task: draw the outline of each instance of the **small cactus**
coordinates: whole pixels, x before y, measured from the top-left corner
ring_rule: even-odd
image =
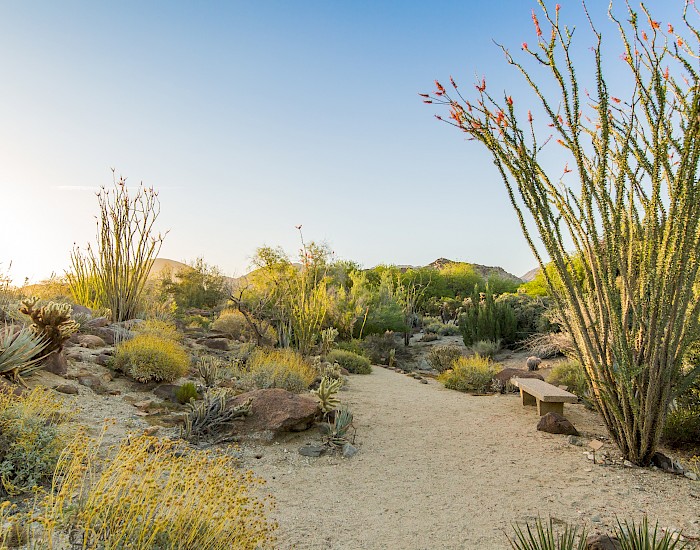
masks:
[[[313,390],[312,393],[318,398],[320,407],[324,414],[328,414],[340,407],[340,401],[337,396],[338,391],[342,385],[342,379],[334,379],[324,376],[321,381],[317,390]]]
[[[22,300],[19,311],[32,319],[33,323],[30,328],[36,335],[47,341],[46,353],[61,350],[65,341],[74,333],[79,329],[80,325],[71,318],[71,305],[51,302],[37,309],[35,307],[39,300],[38,296]]]

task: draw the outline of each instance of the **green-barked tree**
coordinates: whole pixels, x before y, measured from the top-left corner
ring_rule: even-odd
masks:
[[[506,61],[523,76],[536,95],[537,116],[521,106],[508,95],[492,94],[482,79],[473,98],[466,100],[451,77],[448,89],[437,82],[433,94],[421,94],[426,102],[449,108],[448,122],[488,149],[504,182],[524,234],[543,271],[566,328],[573,338],[574,354],[583,365],[598,408],[614,441],[627,459],[639,465],[649,464],[660,438],[669,404],[698,374],[698,368],[684,373],[680,360],[689,344],[697,337],[699,306],[697,281],[700,264],[700,187],[697,175],[700,152],[700,65],[698,61],[700,34],[690,19],[699,15],[691,1],[683,9],[683,33],[654,19],[642,4],[637,12],[627,3],[624,18],[608,13],[618,28],[623,52],[620,63],[627,75],[628,94],[617,98],[608,90],[603,59],[610,50],[586,11],[595,42],[591,56],[596,79],[587,92],[576,71],[571,49],[573,30],[560,22],[560,5],[552,10],[540,1],[542,24],[533,10],[532,18],[538,42],[530,47],[525,42],[518,58],[504,47]],[[543,147],[561,147],[569,162],[556,174],[545,168]],[[552,80],[542,80],[534,74],[539,66]],[[534,243],[538,236],[546,255]],[[584,276],[574,269],[581,262]],[[545,271],[549,259],[553,267]]]

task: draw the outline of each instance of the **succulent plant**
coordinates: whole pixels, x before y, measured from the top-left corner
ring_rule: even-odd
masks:
[[[43,357],[42,353],[47,348],[47,342],[28,328],[23,328],[18,331],[13,330],[11,326],[6,325],[0,331],[0,374],[18,379],[40,368],[39,362]]]
[[[22,313],[30,317],[33,322],[30,327],[33,332],[47,341],[47,346],[45,350],[48,353],[61,350],[64,342],[74,333],[78,330],[80,325],[71,318],[71,305],[51,302],[39,308],[34,309],[39,301],[38,296],[22,300],[19,310]]]
[[[338,409],[340,405],[340,401],[337,396],[338,392],[342,386],[342,379],[335,379],[324,376],[321,381],[317,390],[312,390],[312,393],[316,396],[319,401],[319,405],[322,411],[326,414]]]

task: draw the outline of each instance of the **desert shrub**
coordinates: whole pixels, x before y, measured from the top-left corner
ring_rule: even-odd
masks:
[[[162,338],[180,342],[184,339],[184,335],[178,330],[174,324],[158,319],[148,319],[140,323],[134,325],[133,331],[138,334],[147,335],[151,335]]]
[[[555,386],[564,385],[568,386],[568,391],[582,398],[586,396],[588,392],[588,386],[583,368],[576,360],[568,360],[559,363],[553,367],[547,378],[547,382]]]
[[[459,326],[465,346],[470,346],[480,340],[502,340],[503,345],[508,346],[514,344],[517,340],[517,319],[512,305],[507,302],[497,302],[487,285],[485,292],[480,293],[474,292],[466,302],[463,313],[459,318]]]
[[[114,358],[114,367],[140,382],[159,381],[171,382],[187,374],[190,364],[190,358],[184,347],[175,341],[150,334],[141,334],[117,346]]]
[[[248,327],[244,317],[240,311],[232,309],[226,309],[221,312],[219,316],[211,325],[212,329],[225,334],[232,339],[237,340],[244,341],[248,340]]]
[[[458,325],[451,323],[447,323],[442,325],[439,329],[438,333],[442,336],[455,336],[460,334],[460,330]]]
[[[363,341],[357,339],[353,339],[348,341],[338,341],[334,342],[334,348],[352,352],[358,355],[366,356],[366,351],[363,345]]]
[[[393,332],[386,332],[383,334],[371,334],[362,340],[362,348],[372,364],[386,364],[388,360],[391,349],[398,349],[400,346],[397,341]]]
[[[196,402],[192,401],[187,404],[189,410],[184,419],[184,423],[180,433],[181,438],[191,441],[198,442],[203,439],[208,440],[213,443],[221,443],[230,439],[230,428],[233,422],[237,420],[252,414],[252,397],[237,406],[229,406],[227,392],[223,390],[214,391],[209,390],[205,392],[203,400]]]
[[[300,353],[290,348],[282,349],[265,349],[259,348],[252,352],[244,367],[240,367],[238,373],[242,386],[249,388],[281,388],[291,392],[298,393],[305,392],[316,377],[316,372]]]
[[[65,445],[57,423],[63,415],[61,404],[47,389],[39,388],[19,396],[6,391],[0,391],[0,494],[15,495],[31,490],[35,486],[39,486],[51,478],[60,454]]]
[[[474,343],[470,348],[473,353],[485,357],[493,357],[501,348],[501,344],[500,340],[493,341],[489,340],[481,340]]]
[[[428,323],[423,325],[423,331],[427,334],[438,334],[442,336],[451,336],[460,334],[459,326],[452,323],[443,323],[439,318],[424,318],[424,324],[427,319]]]
[[[462,356],[462,348],[454,344],[434,345],[427,354],[427,360],[431,367],[441,373],[452,368],[453,364],[458,358]]]
[[[403,332],[406,328],[404,313],[400,305],[397,302],[391,301],[387,303],[380,304],[370,309],[363,327],[362,328],[362,334],[367,335],[381,335],[388,331],[397,332]]]
[[[425,333],[427,334],[423,334],[423,335],[420,339],[421,342],[430,342],[439,340],[440,338],[437,334],[429,333]]]
[[[172,270],[164,270],[160,279],[161,292],[164,297],[169,297],[175,302],[178,313],[190,308],[213,308],[226,300],[230,290],[226,278],[217,267],[208,265],[201,257],[189,265],[181,268],[173,274]]]
[[[185,404],[198,397],[198,392],[195,384],[191,382],[187,382],[178,388],[175,393],[175,397],[177,401],[181,404]]]
[[[211,326],[212,320],[198,313],[192,314],[186,314],[182,316],[182,320],[187,328],[201,328],[205,330],[209,330]]]
[[[532,354],[541,358],[548,358],[566,354],[573,351],[573,342],[569,334],[565,332],[548,332],[550,333],[534,334],[524,340],[522,344],[523,348],[528,350]]]
[[[370,360],[367,358],[349,351],[336,349],[331,351],[325,358],[330,363],[337,363],[351,373],[356,374],[370,374],[372,371]]]
[[[552,299],[548,297],[534,297],[524,293],[501,294],[496,300],[496,303],[503,304],[507,304],[512,310],[515,316],[516,324],[516,332],[515,337],[517,341],[522,340],[535,333],[544,333],[557,330],[559,326],[551,321],[550,312],[555,307]]]
[[[444,384],[446,388],[466,392],[485,392],[491,389],[493,377],[500,369],[499,365],[494,363],[488,358],[477,355],[469,357],[460,357],[454,362],[451,370],[445,371],[439,375],[438,380]]]
[[[689,406],[678,406],[668,411],[663,435],[663,439],[668,445],[673,447],[700,446],[700,406],[691,407]]]
[[[165,550],[227,550],[231,548],[252,549],[273,546],[275,524],[265,518],[271,504],[255,495],[264,482],[249,472],[241,471],[231,457],[221,452],[186,449],[174,441],[166,441],[141,435],[126,441],[106,460],[98,458],[99,448],[94,442],[86,442],[86,437],[78,438],[62,456],[54,476],[54,491],[44,502],[40,521],[44,527],[41,541],[35,541],[40,548],[56,537],[55,526],[68,523],[72,526],[74,544],[70,547],[85,550],[99,547],[105,549],[130,548],[134,550],[160,549]],[[98,469],[90,466],[99,459],[102,467]]]

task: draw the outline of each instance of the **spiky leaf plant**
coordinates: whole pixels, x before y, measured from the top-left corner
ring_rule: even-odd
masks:
[[[646,515],[637,526],[633,520],[630,524],[627,520],[621,523],[618,519],[617,524],[616,535],[620,543],[620,550],[680,550],[689,547],[688,543],[680,540],[680,532],[676,535],[669,531],[663,532],[659,529],[658,522],[653,526],[655,527],[651,531]]]
[[[507,537],[511,547],[515,550],[583,550],[587,548],[586,541],[585,528],[579,535],[578,528],[567,525],[561,533],[555,535],[553,521],[550,517],[548,524],[544,524],[541,518],[538,518],[533,527],[528,523],[523,527],[516,523],[513,526],[515,533],[514,539]]]
[[[47,346],[47,342],[28,328],[23,328],[16,332],[6,324],[0,331],[0,375],[10,376],[15,379],[25,377],[42,366],[38,363],[43,358],[42,354]]]
[[[71,318],[71,304],[50,302],[40,307],[36,307],[40,299],[36,296],[21,301],[20,312],[31,318],[32,322],[30,328],[37,335],[44,338],[47,342],[46,352],[60,351],[65,341],[74,333],[78,331],[80,325]]]
[[[643,466],[649,463],[658,445],[670,401],[700,373],[700,366],[684,375],[680,361],[699,329],[700,221],[700,72],[697,65],[700,31],[689,19],[699,13],[693,2],[687,1],[682,17],[689,40],[669,24],[662,27],[642,5],[639,13],[623,2],[624,17],[608,13],[620,32],[623,56],[607,59],[609,50],[602,48],[602,37],[589,17],[594,45],[591,65],[596,81],[585,84],[579,75],[589,73],[574,67],[573,30],[560,22],[560,4],[553,12],[540,0],[544,29],[533,10],[536,44],[523,43],[520,58],[503,47],[506,60],[534,90],[537,108],[534,115],[505,92],[501,98],[488,91],[485,79],[477,84],[476,98],[467,101],[452,79],[453,93],[439,83],[434,94],[423,94],[426,102],[444,105],[450,110],[450,123],[487,148],[503,180],[527,242],[537,258],[562,317],[564,329],[572,336],[573,353],[585,370],[597,406],[614,441],[626,459]],[[612,94],[604,73],[613,61],[616,88],[626,73],[629,93],[625,98]],[[561,170],[552,169],[551,149],[562,152]]]

